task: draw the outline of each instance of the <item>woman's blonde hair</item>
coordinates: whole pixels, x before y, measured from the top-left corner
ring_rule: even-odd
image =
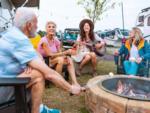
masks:
[[[140,29],[136,27],[135,26],[132,30],[134,31],[134,35],[136,36],[134,36],[136,41],[140,41],[141,40],[143,36],[142,37],[142,33]]]

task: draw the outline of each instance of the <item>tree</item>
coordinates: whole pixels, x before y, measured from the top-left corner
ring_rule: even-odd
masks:
[[[109,9],[114,7],[116,2],[113,0],[114,1],[110,0],[78,0],[78,5],[82,5],[85,10],[85,11],[87,14],[87,15],[93,22],[95,24],[97,20],[100,20],[103,13],[107,11]]]

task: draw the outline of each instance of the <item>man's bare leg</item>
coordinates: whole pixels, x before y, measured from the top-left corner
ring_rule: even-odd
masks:
[[[28,85],[28,86],[26,87],[31,88],[31,92],[32,106],[31,113],[39,113],[40,104],[42,103],[42,99],[44,88],[44,79],[41,73],[40,72],[33,69],[28,73],[25,72],[18,76],[21,77],[31,77],[31,81]]]

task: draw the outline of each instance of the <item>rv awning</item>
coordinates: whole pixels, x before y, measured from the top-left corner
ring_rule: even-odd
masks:
[[[11,1],[16,8],[17,8],[21,6],[26,2],[24,1],[28,1],[25,5],[25,7],[38,7],[39,9],[39,4],[40,0],[11,0]]]

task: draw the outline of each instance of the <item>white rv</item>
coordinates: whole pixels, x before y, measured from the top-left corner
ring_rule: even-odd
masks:
[[[29,7],[38,7],[39,9],[39,4],[40,0],[0,0],[0,34],[4,31],[11,26],[12,26],[12,21],[14,16],[15,10],[19,7],[24,7],[22,6]]]
[[[122,44],[123,39],[126,38],[124,39],[128,38],[129,34],[129,30],[125,29],[122,29],[116,28],[112,30],[102,31],[104,32],[101,31],[96,33],[100,36],[100,37],[104,39],[106,43],[106,45],[116,47],[120,47]]]
[[[136,26],[140,28],[142,30],[144,38],[148,41],[150,42],[150,7],[147,8],[143,9],[142,9],[138,16],[136,23]]]

